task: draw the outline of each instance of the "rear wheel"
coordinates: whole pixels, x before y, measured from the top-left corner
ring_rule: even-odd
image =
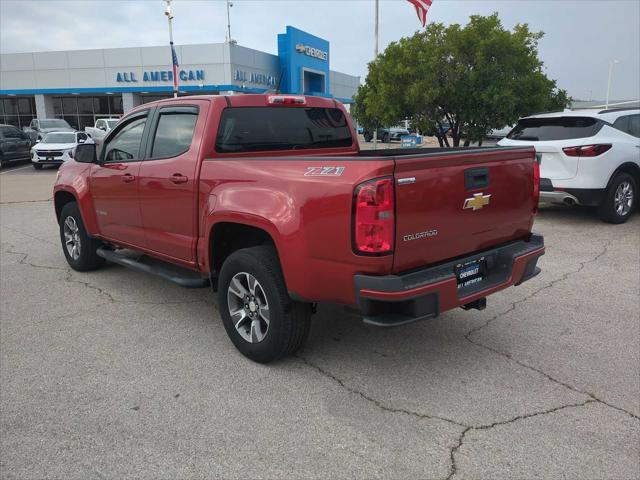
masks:
[[[87,271],[96,269],[102,266],[106,261],[97,255],[96,250],[103,244],[99,240],[89,237],[84,226],[77,203],[69,202],[63,208],[60,217],[60,234],[63,251],[68,263],[74,270],[81,271]]]
[[[218,286],[218,305],[226,331],[237,349],[244,355],[254,361],[261,363],[267,363],[294,353],[304,344],[309,332],[311,312],[311,305],[292,301],[288,295],[275,249],[271,246],[257,246],[236,251],[227,258],[221,269]]]
[[[604,221],[609,223],[618,224],[626,222],[635,208],[638,193],[636,181],[630,174],[622,172],[617,174],[611,182],[605,193],[604,201],[600,206],[598,211],[600,218]]]

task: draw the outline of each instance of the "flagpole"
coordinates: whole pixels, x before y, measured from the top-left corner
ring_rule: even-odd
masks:
[[[165,0],[166,2],[165,14],[168,19],[170,42],[172,65],[174,64],[173,56],[174,48],[172,27],[172,23],[173,15],[171,9],[171,0]],[[177,78],[174,78],[173,85],[173,97],[176,98],[178,97]],[[171,69],[175,72],[175,68]]]
[[[379,32],[379,0],[375,0],[375,15],[374,38],[374,59],[378,57],[379,52],[378,48]]]
[[[376,60],[379,54],[379,49],[378,45],[379,39],[379,0],[375,0],[375,9],[374,32],[374,61]],[[377,149],[377,141],[378,143],[377,134],[378,127],[379,126],[375,125],[373,136],[374,149]]]

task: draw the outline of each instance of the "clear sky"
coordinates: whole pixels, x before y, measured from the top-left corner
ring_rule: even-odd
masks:
[[[611,98],[621,100],[640,98],[640,0],[481,0],[434,0],[427,21],[450,23],[465,23],[470,15],[498,12],[505,26],[509,28],[518,23],[528,23],[533,30],[542,30],[547,34],[540,44],[540,55],[546,66],[547,74],[577,99],[603,99],[606,93],[608,66],[611,59],[619,59],[614,71]],[[162,0],[83,0],[67,1],[45,0],[0,0],[0,49],[1,53],[94,48],[161,45],[167,43],[168,31]],[[283,33],[285,25],[292,25],[331,41],[331,69],[364,77],[373,53],[374,0],[235,0],[231,13],[232,36],[241,45],[277,54],[277,33]],[[174,36],[177,44],[224,42],[227,22],[225,2],[221,0],[174,0]],[[414,9],[406,0],[380,0],[380,48],[403,36],[411,35],[420,28]]]

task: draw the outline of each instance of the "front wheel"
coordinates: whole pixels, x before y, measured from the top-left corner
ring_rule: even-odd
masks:
[[[633,177],[627,173],[618,173],[613,179],[606,191],[603,202],[599,208],[598,212],[601,219],[606,222],[616,224],[620,224],[627,221],[634,209],[638,191],[636,183]]]
[[[267,363],[294,353],[304,344],[310,328],[311,304],[292,301],[288,295],[275,248],[271,246],[257,246],[236,251],[225,260],[220,273],[218,285],[218,305],[225,329],[236,348],[249,359],[261,363]]]
[[[103,244],[99,240],[89,237],[84,226],[77,203],[69,202],[63,208],[60,217],[60,236],[64,254],[68,263],[74,270],[81,271],[85,271],[94,270],[102,266],[106,262],[103,258],[98,256],[96,250]]]
[[[36,163],[34,163],[32,164],[34,169],[37,170],[41,170],[43,167],[43,165]]]

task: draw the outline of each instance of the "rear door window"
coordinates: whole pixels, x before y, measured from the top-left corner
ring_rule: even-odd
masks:
[[[614,122],[613,127],[621,131],[631,135],[635,137],[640,137],[640,114],[633,115],[629,115],[620,117]]]
[[[325,148],[348,147],[352,145],[352,140],[350,128],[343,112],[336,108],[271,107],[236,107],[223,110],[216,142],[216,152],[227,153]]]
[[[171,107],[169,108],[161,109],[153,141],[151,158],[155,159],[175,157],[189,150],[192,140],[198,116],[198,109],[195,107]]]
[[[632,115],[629,117],[628,132],[630,134],[635,137],[639,137],[640,139],[640,114],[635,114],[637,115]]]
[[[521,119],[514,128],[506,137],[513,140],[540,141],[567,140],[591,137],[597,133],[602,126],[602,122],[595,118],[589,117],[551,117],[547,118],[533,118]]]

